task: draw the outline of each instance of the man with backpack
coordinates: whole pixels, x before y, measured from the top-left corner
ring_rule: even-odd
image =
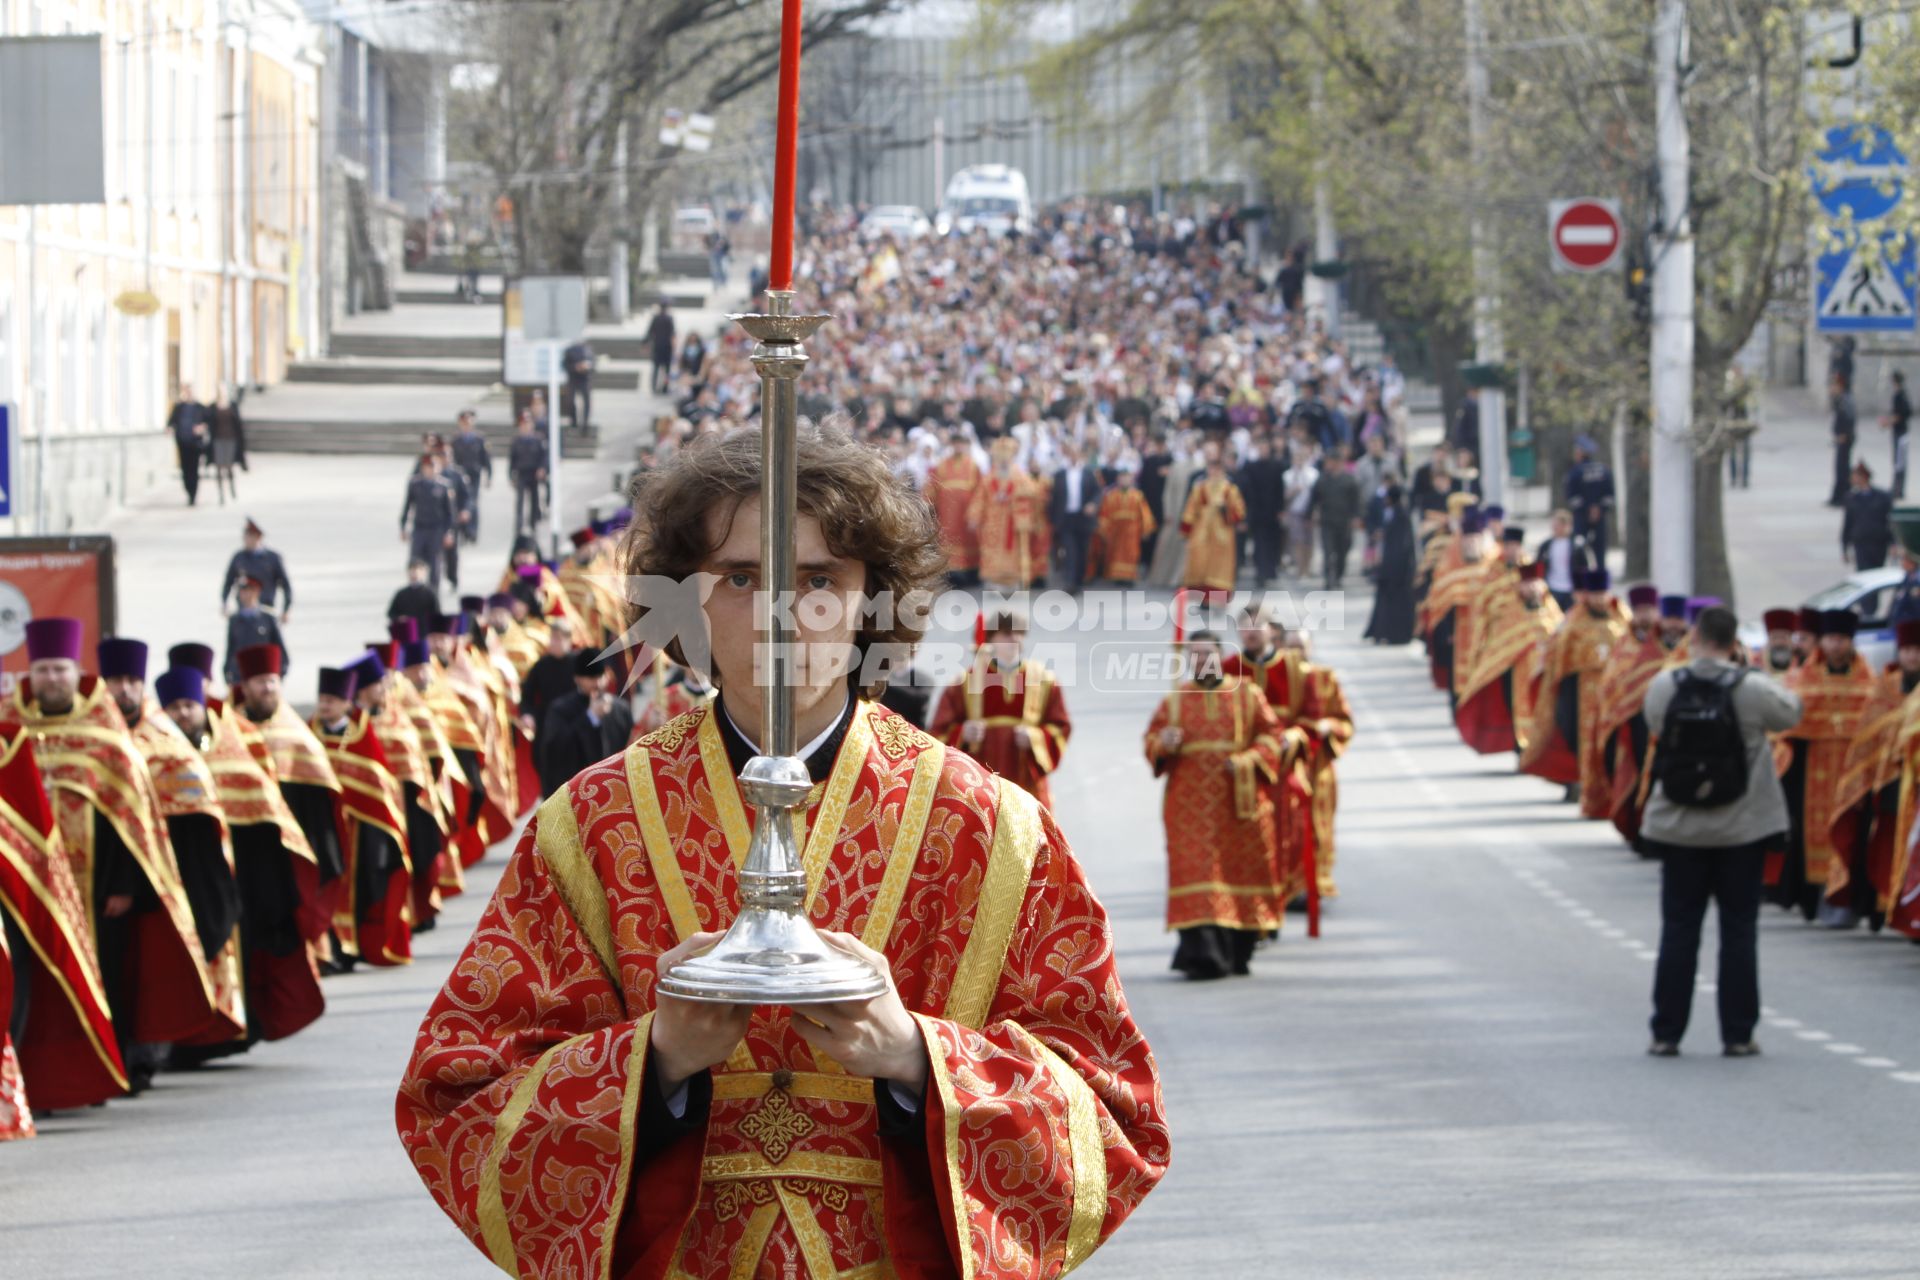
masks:
[[[1801,698],[1771,677],[1738,662],[1738,620],[1730,610],[1716,606],[1703,610],[1691,630],[1690,661],[1658,674],[1650,684],[1643,709],[1649,731],[1657,745],[1641,834],[1644,850],[1662,860],[1662,932],[1654,983],[1650,1055],[1676,1057],[1690,1016],[1703,918],[1709,898],[1717,904],[1720,945],[1716,995],[1724,1055],[1743,1058],[1760,1052],[1752,1037],[1759,1015],[1757,928],[1766,846],[1790,825],[1786,799],[1775,770],[1768,734],[1790,731],[1802,718]]]

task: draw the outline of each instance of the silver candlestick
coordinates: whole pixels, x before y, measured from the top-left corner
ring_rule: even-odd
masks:
[[[761,588],[769,602],[765,632],[769,655],[762,692],[764,750],[748,762],[739,779],[742,792],[755,807],[756,820],[740,883],[740,912],[721,940],[705,954],[685,960],[660,978],[659,993],[680,999],[733,1004],[801,1005],[873,998],[886,992],[886,981],[870,964],[827,945],[805,916],[806,874],[793,833],[792,811],[804,805],[812,784],[804,762],[797,755],[794,707],[794,657],[777,596],[795,588],[797,380],[809,360],[801,344],[831,317],[823,314],[794,315],[792,290],[768,290],[769,313],[731,316],[757,343],[751,358],[762,383]]]

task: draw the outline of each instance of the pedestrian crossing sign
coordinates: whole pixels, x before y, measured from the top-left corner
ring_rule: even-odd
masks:
[[[1819,240],[1814,281],[1815,328],[1822,332],[1913,332],[1916,326],[1916,257],[1913,237],[1901,216],[1907,164],[1888,131],[1874,126],[1841,125],[1828,130],[1826,144],[1812,167],[1813,193],[1829,223],[1815,233]]]

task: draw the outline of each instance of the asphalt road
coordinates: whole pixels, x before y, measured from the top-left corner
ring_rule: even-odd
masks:
[[[1366,603],[1353,601],[1343,630],[1322,634],[1320,656],[1341,669],[1358,712],[1359,735],[1341,768],[1340,896],[1315,942],[1292,922],[1249,979],[1193,987],[1168,973],[1158,792],[1138,751],[1153,693],[1073,691],[1074,741],[1055,791],[1060,820],[1115,919],[1127,990],[1160,1058],[1175,1140],[1171,1176],[1082,1274],[1116,1280],[1192,1275],[1346,1277],[1909,1277],[1920,1272],[1920,949],[1888,938],[1826,933],[1771,914],[1762,926],[1763,1058],[1721,1060],[1707,995],[1680,1060],[1644,1057],[1658,875],[1621,847],[1609,827],[1580,821],[1552,788],[1461,746],[1416,652],[1360,646]],[[167,1076],[144,1098],[44,1120],[39,1140],[0,1147],[0,1273],[8,1277],[479,1277],[495,1274],[427,1199],[392,1135],[393,1091],[419,1018],[491,887],[497,853],[419,948],[413,967],[328,980],[329,1014],[299,1037],[195,1074]]]

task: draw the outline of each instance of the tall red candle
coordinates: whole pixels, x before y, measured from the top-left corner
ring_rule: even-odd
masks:
[[[769,288],[784,291],[792,288],[795,212],[796,161],[799,105],[799,68],[801,53],[801,0],[783,0],[776,128],[776,146],[769,272]]]

